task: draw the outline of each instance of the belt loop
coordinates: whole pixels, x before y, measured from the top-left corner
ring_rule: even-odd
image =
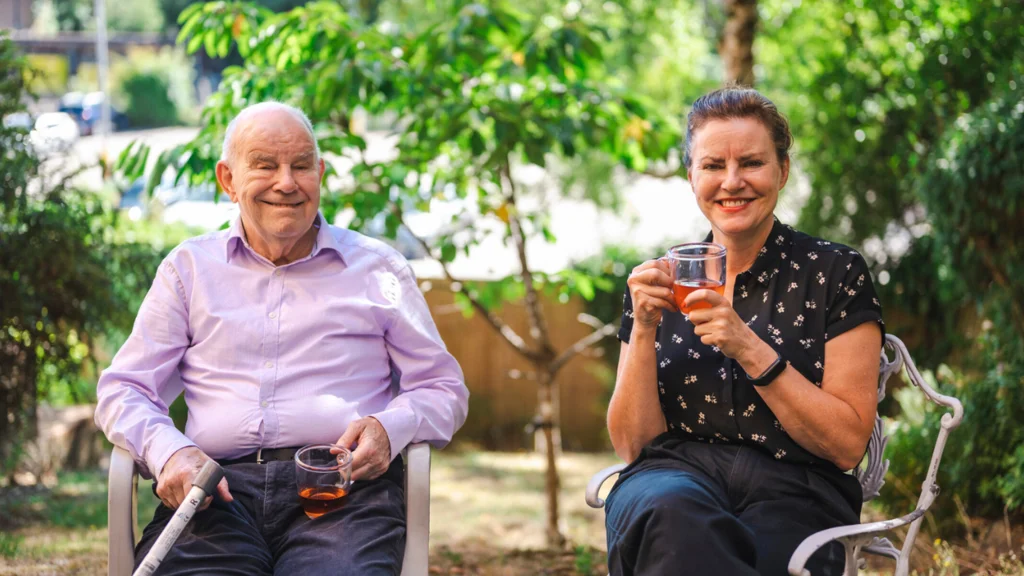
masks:
[[[257,449],[256,458],[256,462],[257,464],[261,464],[264,462],[261,457],[262,447],[261,447]]]

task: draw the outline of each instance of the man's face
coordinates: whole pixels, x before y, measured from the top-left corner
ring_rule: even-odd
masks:
[[[273,245],[289,245],[301,238],[312,226],[319,206],[320,186],[325,164],[316,157],[315,143],[300,121],[291,114],[282,110],[269,110],[256,113],[243,121],[234,135],[234,151],[225,168],[218,171],[220,183],[232,201],[239,204],[242,218],[250,243],[255,241]]]

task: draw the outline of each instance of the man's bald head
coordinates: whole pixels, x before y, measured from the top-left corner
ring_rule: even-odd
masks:
[[[320,158],[320,152],[311,122],[304,112],[297,108],[280,102],[269,101],[250,105],[240,111],[229,123],[226,130],[222,146],[221,160],[229,164],[233,163],[235,159],[237,139],[240,133],[253,122],[269,115],[283,112],[292,116],[304,127],[313,143],[317,162]]]

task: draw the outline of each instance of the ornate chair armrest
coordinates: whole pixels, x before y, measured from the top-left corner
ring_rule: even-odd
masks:
[[[131,574],[134,568],[134,554],[136,519],[137,477],[135,463],[129,453],[124,449],[115,446],[111,454],[108,481],[108,575],[113,576],[126,576]]]
[[[841,541],[847,548],[848,563],[852,557],[849,546],[867,546],[872,543],[877,536],[902,526],[908,525],[925,514],[925,509],[919,508],[909,514],[897,519],[888,520],[864,524],[845,526],[824,530],[811,535],[800,544],[791,557],[788,567],[788,571],[791,576],[810,576],[810,572],[805,569],[805,565],[811,556],[820,548],[833,541]]]
[[[407,531],[402,576],[426,576],[429,567],[430,489],[430,476],[431,454],[430,444],[416,443],[408,446],[403,453],[406,468],[405,479],[406,516]]]
[[[617,464],[608,467],[595,474],[590,480],[586,489],[586,501],[589,506],[596,509],[602,508],[605,503],[604,499],[599,498],[598,494],[601,487],[607,479],[623,470],[627,466],[624,464]]]

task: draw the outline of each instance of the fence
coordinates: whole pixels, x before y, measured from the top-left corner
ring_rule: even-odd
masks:
[[[525,432],[526,425],[534,418],[537,402],[537,385],[529,364],[478,314],[467,320],[454,304],[454,298],[447,281],[431,280],[425,295],[439,330],[449,350],[461,364],[471,394],[468,421],[456,437],[459,442],[471,442],[488,449],[513,450],[532,446],[532,437]],[[599,450],[608,448],[605,421],[606,402],[611,390],[599,375],[605,366],[601,358],[580,356],[571,360],[558,374],[563,447],[568,450]],[[575,298],[564,304],[543,297],[543,309],[555,350],[561,351],[591,332],[591,328],[579,322],[576,317],[583,311],[583,303]],[[498,316],[529,342],[526,308],[520,303],[504,305]]]

